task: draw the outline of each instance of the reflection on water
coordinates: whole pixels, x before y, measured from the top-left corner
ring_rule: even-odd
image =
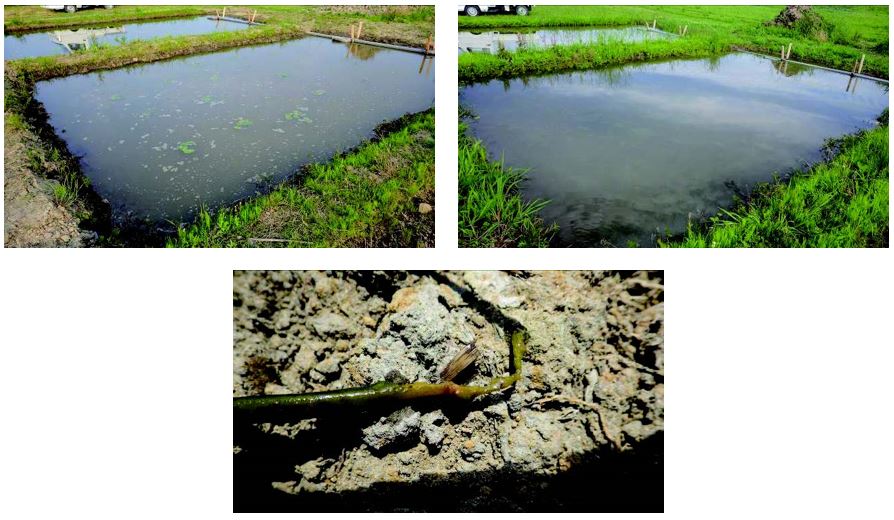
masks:
[[[4,56],[6,60],[59,54],[91,47],[98,43],[106,45],[118,45],[127,41],[144,40],[166,36],[178,36],[247,29],[248,25],[239,23],[213,20],[203,17],[189,19],[127,24],[120,27],[85,29],[6,35],[4,39]],[[72,47],[67,46],[68,41],[72,43]]]
[[[562,243],[576,246],[625,245],[630,239],[647,246],[666,232],[684,232],[688,219],[713,214],[758,183],[819,158],[823,140],[874,125],[874,120],[888,105],[887,85],[862,79],[855,90],[850,76],[792,64],[782,68],[771,60],[747,54],[732,54],[720,58],[633,65],[612,69],[478,84],[461,90],[461,102],[480,117],[471,123],[473,134],[482,139],[494,158],[504,157],[506,165],[530,169],[523,191],[526,198],[544,198],[553,201],[541,212],[546,221],[559,223]]]
[[[347,43],[345,46],[349,54],[356,58],[363,60],[369,59],[375,56],[380,51],[384,48],[374,46],[355,43]]]
[[[609,28],[557,28],[530,30],[520,29],[510,29],[481,32],[459,31],[459,48],[461,52],[482,52],[495,54],[501,49],[512,51],[521,48],[531,48],[582,43],[590,43],[614,41],[637,42],[648,40],[672,38],[670,34],[641,27]]]
[[[46,81],[37,83],[35,95],[50,115],[49,122],[75,155],[80,156],[83,169],[100,195],[110,201],[117,220],[139,219],[154,222],[191,219],[199,205],[215,208],[265,190],[311,161],[321,161],[359,144],[379,123],[432,106],[434,97],[434,68],[420,70],[420,55],[379,48],[369,53],[318,38],[307,38],[279,44],[248,48]]]
[[[122,34],[125,32],[124,27],[110,27],[103,29],[89,29],[67,30],[54,31],[52,39],[53,43],[60,45],[70,52],[89,49],[97,43],[99,39],[106,36]]]

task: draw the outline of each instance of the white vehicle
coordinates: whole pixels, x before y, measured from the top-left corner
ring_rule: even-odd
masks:
[[[468,16],[478,16],[479,14],[490,13],[514,13],[520,16],[526,16],[533,9],[533,5],[459,5],[458,12],[464,13]]]
[[[113,5],[94,6],[92,5],[43,5],[40,7],[46,8],[51,10],[55,10],[59,11],[63,10],[69,13],[74,13],[80,9],[92,7],[102,7],[106,9],[110,9],[114,7]]]
[[[489,6],[469,5],[458,5],[458,11],[472,17],[477,16],[488,11]]]

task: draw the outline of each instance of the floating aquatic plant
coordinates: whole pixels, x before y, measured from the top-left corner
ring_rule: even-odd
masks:
[[[323,89],[319,89],[314,91],[314,95],[319,96],[321,96],[325,94],[326,92],[327,91]]]
[[[122,96],[118,94],[113,94],[110,98],[111,101],[117,101],[122,99]]]
[[[253,125],[253,121],[250,120],[245,118],[240,117],[236,122],[233,127],[238,130],[241,129],[248,127]]]
[[[285,114],[284,117],[287,121],[293,121],[297,123],[311,123],[314,121],[308,117],[306,113],[299,106],[297,109],[292,111]]]
[[[185,141],[187,142],[182,142],[178,144],[178,148],[183,154],[190,155],[196,153],[196,143],[193,141]]]
[[[204,95],[206,96],[202,96],[201,101],[204,103],[210,103],[213,99],[213,97],[209,95]]]

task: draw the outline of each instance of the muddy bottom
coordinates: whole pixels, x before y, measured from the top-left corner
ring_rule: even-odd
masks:
[[[520,329],[528,336],[520,380],[514,387],[469,401],[448,397],[344,407],[306,413],[291,411],[263,417],[234,416],[234,509],[241,511],[663,511],[663,272],[335,272],[236,272],[234,276],[234,396],[298,393],[355,387],[383,380],[437,382],[443,366],[473,341],[478,345],[479,358],[453,381],[476,386],[509,373],[509,335]]]

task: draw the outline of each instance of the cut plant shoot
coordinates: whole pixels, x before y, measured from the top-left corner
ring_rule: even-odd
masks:
[[[453,397],[466,400],[507,389],[520,379],[522,371],[522,361],[525,351],[525,332],[517,331],[511,335],[511,360],[510,375],[494,377],[486,386],[462,385],[447,381],[436,383],[425,382],[399,383],[380,381],[370,386],[310,393],[238,397],[234,398],[234,411],[257,414],[272,413],[279,415],[290,411],[304,412],[318,408],[334,406],[360,406],[374,402],[387,401],[404,401],[432,397]]]

